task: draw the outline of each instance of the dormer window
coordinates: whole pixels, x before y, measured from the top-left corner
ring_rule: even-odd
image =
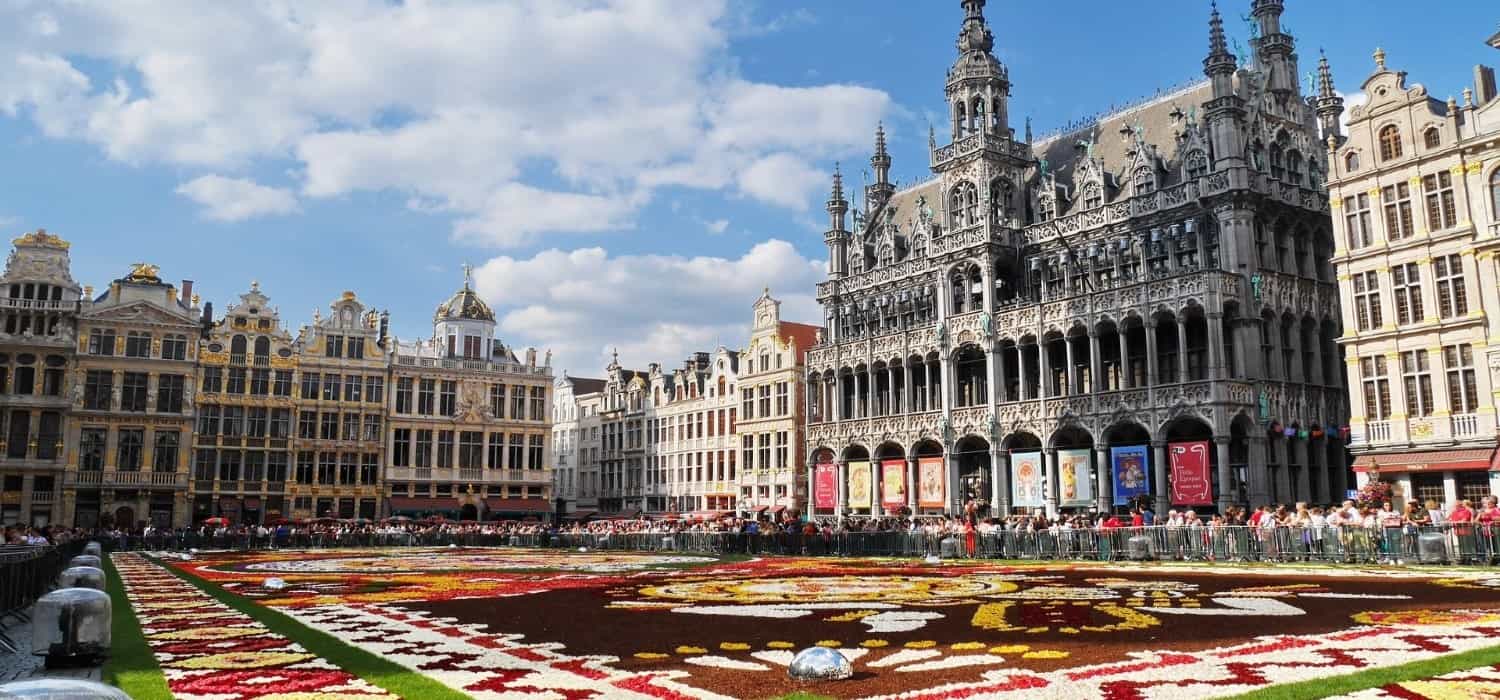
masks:
[[[1424,145],[1428,148],[1438,148],[1441,144],[1441,135],[1438,127],[1430,127],[1424,131]]]
[[[1360,167],[1360,159],[1357,152],[1350,152],[1345,157],[1344,162],[1346,174],[1358,171]]]
[[[1090,182],[1084,185],[1082,195],[1084,209],[1093,209],[1102,206],[1103,202],[1103,189],[1101,184],[1097,182]]]
[[[1195,150],[1188,153],[1185,160],[1187,178],[1192,179],[1196,179],[1207,175],[1208,171],[1208,161],[1205,153],[1200,150]]]
[[[1039,196],[1036,211],[1036,221],[1043,222],[1052,220],[1055,214],[1055,203],[1053,194],[1048,193]]]
[[[1403,153],[1399,129],[1394,125],[1387,125],[1380,130],[1378,139],[1382,161],[1390,160],[1401,157]]]
[[[1137,168],[1133,176],[1136,195],[1146,194],[1155,191],[1156,187],[1156,177],[1152,167],[1147,165]]]

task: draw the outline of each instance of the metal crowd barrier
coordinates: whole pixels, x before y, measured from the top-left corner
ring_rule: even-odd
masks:
[[[916,558],[930,556],[1047,561],[1087,560],[1094,561],[1150,560],[1272,562],[1500,564],[1500,525],[1451,524],[1417,528],[1322,527],[1168,526],[1098,530],[1057,528],[1046,530],[999,529],[970,535],[962,532],[892,531],[859,531],[807,534],[799,532],[749,533],[699,531],[590,533],[478,533],[472,532],[324,533],[260,536],[179,533],[121,538],[118,548],[160,551],[198,549],[230,550],[299,549],[362,547],[442,546],[549,548],[712,554],[783,555],[852,557],[861,556]]]
[[[9,628],[29,620],[28,610],[34,601],[52,589],[59,575],[71,558],[83,551],[85,541],[81,540],[57,545],[0,545],[0,647],[14,654],[18,648],[9,635]]]

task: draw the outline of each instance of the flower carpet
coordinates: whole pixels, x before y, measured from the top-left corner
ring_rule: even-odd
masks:
[[[1483,698],[1500,698],[1500,665],[1496,665],[1445,674],[1432,678],[1397,683],[1341,696],[1338,700],[1390,699],[1411,700],[1477,700]]]
[[[247,616],[220,603],[197,588],[135,554],[115,554],[111,556],[146,639],[175,697],[210,700],[356,700],[360,698],[391,698],[389,694],[307,652],[304,648],[270,631]]]
[[[1285,683],[1330,678],[1500,644],[1500,602],[1491,573],[1298,567],[1252,569],[1084,563],[1025,566],[956,561],[933,566],[907,560],[778,558],[731,561],[693,555],[491,549],[392,549],[204,554],[192,561],[163,562],[475,698],[768,698],[798,691],[843,698],[1098,697],[1116,699],[1220,697]],[[816,645],[834,648],[851,661],[856,675],[845,681],[800,685],[785,674],[795,651]],[[1411,682],[1350,697],[1424,697]],[[1494,668],[1429,682],[1493,683]],[[285,587],[266,588],[270,576],[285,581]]]

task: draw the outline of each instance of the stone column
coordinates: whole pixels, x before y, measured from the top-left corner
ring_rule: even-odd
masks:
[[[988,497],[992,517],[1000,504],[1000,456],[1001,452],[997,445],[991,443],[989,447],[990,465],[990,487]]]
[[[993,352],[995,356],[994,363],[996,371],[995,377],[996,381],[992,389],[992,404],[997,405],[1008,401],[1008,380],[1005,369],[1006,351],[1003,346],[999,346]]]
[[[1098,333],[1096,327],[1090,327],[1088,331],[1090,363],[1090,380],[1089,385],[1091,394],[1095,394],[1105,389],[1102,367],[1102,361]]]
[[[1024,346],[1018,342],[1016,347],[1018,362],[1018,392],[1020,400],[1029,400],[1033,398],[1027,382],[1028,372],[1028,363],[1025,362],[1025,357]]]
[[[1283,498],[1291,493],[1292,488],[1289,471],[1289,439],[1284,437],[1273,441],[1269,448],[1275,452],[1275,461],[1279,467],[1274,477],[1276,481],[1275,495],[1278,499]]]
[[[1235,495],[1233,487],[1233,473],[1230,461],[1230,436],[1214,436],[1214,442],[1216,450],[1217,472],[1219,481],[1218,494],[1218,509],[1221,514],[1225,513],[1235,503]]]
[[[918,458],[914,455],[908,455],[907,460],[907,506],[913,515],[917,512],[918,504],[917,497],[918,493],[917,488],[917,476]]]
[[[1124,327],[1117,324],[1117,333],[1119,348],[1119,358],[1120,388],[1123,389],[1133,388],[1133,382],[1129,368],[1128,338]]]
[[[1296,488],[1292,500],[1313,503],[1311,485],[1311,465],[1308,455],[1308,441],[1299,437],[1287,439],[1290,464],[1290,456],[1295,454],[1296,462],[1299,466]]]
[[[877,460],[872,457],[869,466],[871,473],[870,477],[872,502],[870,508],[870,512],[872,517],[880,513],[884,506],[883,481],[882,477],[883,471],[883,465],[882,460]]]
[[[1306,452],[1312,483],[1309,500],[1314,503],[1335,503],[1340,499],[1340,494],[1334,494],[1331,488],[1330,474],[1327,467],[1326,437],[1314,439],[1310,438],[1307,444]]]
[[[1336,501],[1340,501],[1344,498],[1349,486],[1347,482],[1346,466],[1343,460],[1343,452],[1338,447],[1334,440],[1326,440],[1324,447],[1326,463],[1330,477],[1332,495]]]
[[[1057,449],[1048,447],[1044,451],[1044,505],[1046,517],[1056,517],[1058,510],[1058,490],[1059,482],[1057,478],[1058,467],[1057,456]]]
[[[1179,317],[1176,320],[1177,329],[1178,361],[1178,376],[1177,381],[1180,383],[1188,383],[1190,376],[1188,367],[1187,348],[1187,337],[1188,325],[1185,318]]]
[[[835,512],[839,522],[843,522],[845,518],[845,512],[848,501],[848,461],[840,460],[836,462],[837,475],[836,492]]]
[[[815,508],[815,458],[809,457],[806,467],[806,481],[807,487],[806,494],[806,499],[803,507],[804,515],[811,519],[814,514]]]
[[[947,495],[947,499],[949,506],[947,510],[950,515],[962,513],[963,501],[959,486],[959,462],[957,456],[953,452],[954,444],[945,444]]]
[[[1003,449],[993,447],[992,451],[995,476],[996,509],[994,513],[998,516],[1008,515],[1012,506],[1011,499],[1010,475],[1008,460],[1008,453]]]
[[[1147,371],[1146,381],[1147,387],[1154,387],[1159,385],[1156,329],[1157,322],[1155,318],[1149,318],[1145,324],[1145,333],[1147,349]]]
[[[1109,513],[1113,508],[1112,473],[1110,459],[1110,448],[1108,444],[1095,443],[1095,451],[1096,507],[1100,513]]]
[[[1166,444],[1165,440],[1155,440],[1151,441],[1153,465],[1153,477],[1155,489],[1155,511],[1159,518],[1170,506],[1170,491],[1168,481],[1168,470]]]
[[[1038,387],[1039,391],[1038,398],[1048,398],[1052,393],[1049,389],[1050,375],[1050,364],[1047,344],[1044,339],[1039,337],[1037,345],[1038,349],[1039,379]]]
[[[1208,378],[1216,380],[1226,379],[1228,374],[1224,363],[1225,349],[1223,345],[1222,312],[1212,311],[1207,314],[1208,321],[1207,325],[1209,356],[1209,367]]]
[[[913,367],[908,366],[909,358],[903,361],[902,370],[902,381],[903,385],[902,398],[902,412],[907,414],[915,412],[915,404],[912,392],[913,385],[912,380]]]
[[[1074,340],[1070,337],[1065,335],[1063,341],[1065,348],[1065,359],[1066,365],[1064,390],[1068,396],[1074,396],[1079,393],[1079,389],[1077,379],[1077,366],[1075,361],[1074,348]]]

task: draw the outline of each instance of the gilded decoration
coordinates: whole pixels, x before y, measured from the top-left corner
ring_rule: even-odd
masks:
[[[35,231],[28,233],[12,240],[14,246],[31,246],[46,247],[61,250],[68,250],[71,244],[67,241],[54,234],[50,234],[44,229],[40,228]]]

